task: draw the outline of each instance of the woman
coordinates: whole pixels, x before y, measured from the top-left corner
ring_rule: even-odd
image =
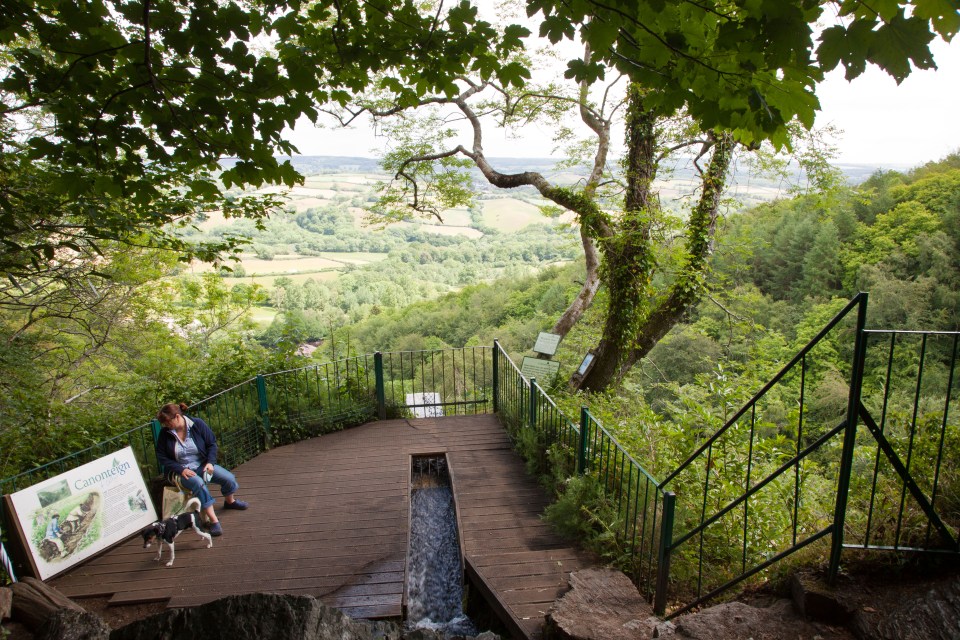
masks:
[[[189,417],[183,413],[187,405],[170,403],[163,406],[158,413],[157,419],[163,427],[157,441],[157,456],[166,473],[175,473],[180,476],[180,484],[198,498],[210,524],[209,534],[213,536],[222,536],[222,528],[214,511],[214,499],[210,494],[202,475],[206,474],[212,476],[208,481],[218,484],[225,499],[224,509],[247,510],[248,504],[235,498],[234,494],[238,488],[236,478],[231,472],[216,464],[218,450],[215,435],[202,419]]]

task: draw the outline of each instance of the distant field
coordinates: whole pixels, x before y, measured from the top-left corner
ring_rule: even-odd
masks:
[[[482,238],[484,234],[478,230],[470,227],[442,225],[421,225],[421,228],[424,232],[448,236],[459,235],[471,238]]]
[[[225,280],[228,286],[232,286],[235,284],[257,284],[269,290],[273,288],[275,279],[283,277],[287,278],[297,284],[301,284],[307,280],[311,279],[317,282],[331,282],[336,280],[341,274],[340,269],[320,272],[310,273],[266,275],[238,278],[229,278]]]
[[[342,263],[361,265],[382,261],[388,257],[388,253],[346,252],[323,252],[321,257]]]
[[[277,311],[272,308],[260,307],[254,307],[251,311],[251,319],[261,328],[266,328],[270,325],[277,314]]]
[[[384,253],[354,252],[326,252],[319,256],[281,255],[272,260],[261,260],[253,254],[242,254],[241,264],[249,277],[260,276],[293,276],[313,273],[321,276],[326,272],[338,270],[349,264],[358,265],[368,264],[385,259],[388,255]],[[196,262],[188,270],[196,275],[213,270],[211,264]],[[329,279],[317,277],[316,279]]]
[[[485,224],[504,232],[510,232],[519,230],[531,224],[547,224],[550,220],[542,215],[539,208],[529,203],[511,198],[500,198],[481,201],[483,206],[483,219]]]

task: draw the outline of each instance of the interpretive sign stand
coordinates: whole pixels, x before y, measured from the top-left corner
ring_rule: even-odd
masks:
[[[25,556],[35,577],[44,580],[69,569],[84,560],[125,539],[157,519],[156,511],[151,501],[132,448],[128,447],[21,491],[5,496],[5,501]]]
[[[555,361],[546,360],[525,356],[522,362],[521,373],[526,379],[534,378],[545,383],[551,383],[559,371],[560,363]]]

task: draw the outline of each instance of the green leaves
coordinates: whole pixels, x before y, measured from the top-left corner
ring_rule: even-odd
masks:
[[[929,20],[936,32],[945,40],[950,41],[960,30],[960,3],[956,0],[914,0],[913,4],[914,8],[913,16],[925,21]]]
[[[900,82],[915,68],[935,68],[928,44],[938,34],[948,41],[960,27],[960,4],[955,0],[881,0],[871,3],[849,0],[841,2],[838,23],[825,26],[817,44],[812,33],[829,7],[823,0],[738,0],[734,2],[684,2],[677,0],[616,0],[611,2],[530,0],[527,13],[542,13],[541,35],[555,43],[563,39],[578,39],[590,45],[591,65],[582,60],[569,61],[566,77],[589,83],[603,77],[597,63],[612,65],[641,85],[654,90],[647,104],[665,117],[685,107],[703,128],[734,130],[742,142],[769,140],[780,146],[786,140],[785,125],[796,118],[810,126],[817,106],[814,88],[826,72],[843,63],[848,80],[860,75],[868,64],[875,64]]]
[[[922,69],[936,68],[928,46],[934,37],[927,20],[916,16],[907,19],[902,10],[883,23],[871,18],[865,18],[854,21],[848,28],[839,24],[824,31],[821,37],[821,44],[817,51],[818,59],[825,70],[831,70],[841,62],[846,70],[846,79],[851,80],[863,73],[868,62],[875,64],[891,75],[899,83],[910,74],[912,61],[914,67]]]

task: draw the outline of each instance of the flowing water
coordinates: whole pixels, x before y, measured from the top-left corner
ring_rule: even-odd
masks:
[[[414,457],[411,498],[411,524],[407,584],[407,626],[411,628],[428,628],[442,632],[446,637],[477,635],[478,631],[463,611],[463,594],[462,569],[453,498],[445,458],[441,457]]]

